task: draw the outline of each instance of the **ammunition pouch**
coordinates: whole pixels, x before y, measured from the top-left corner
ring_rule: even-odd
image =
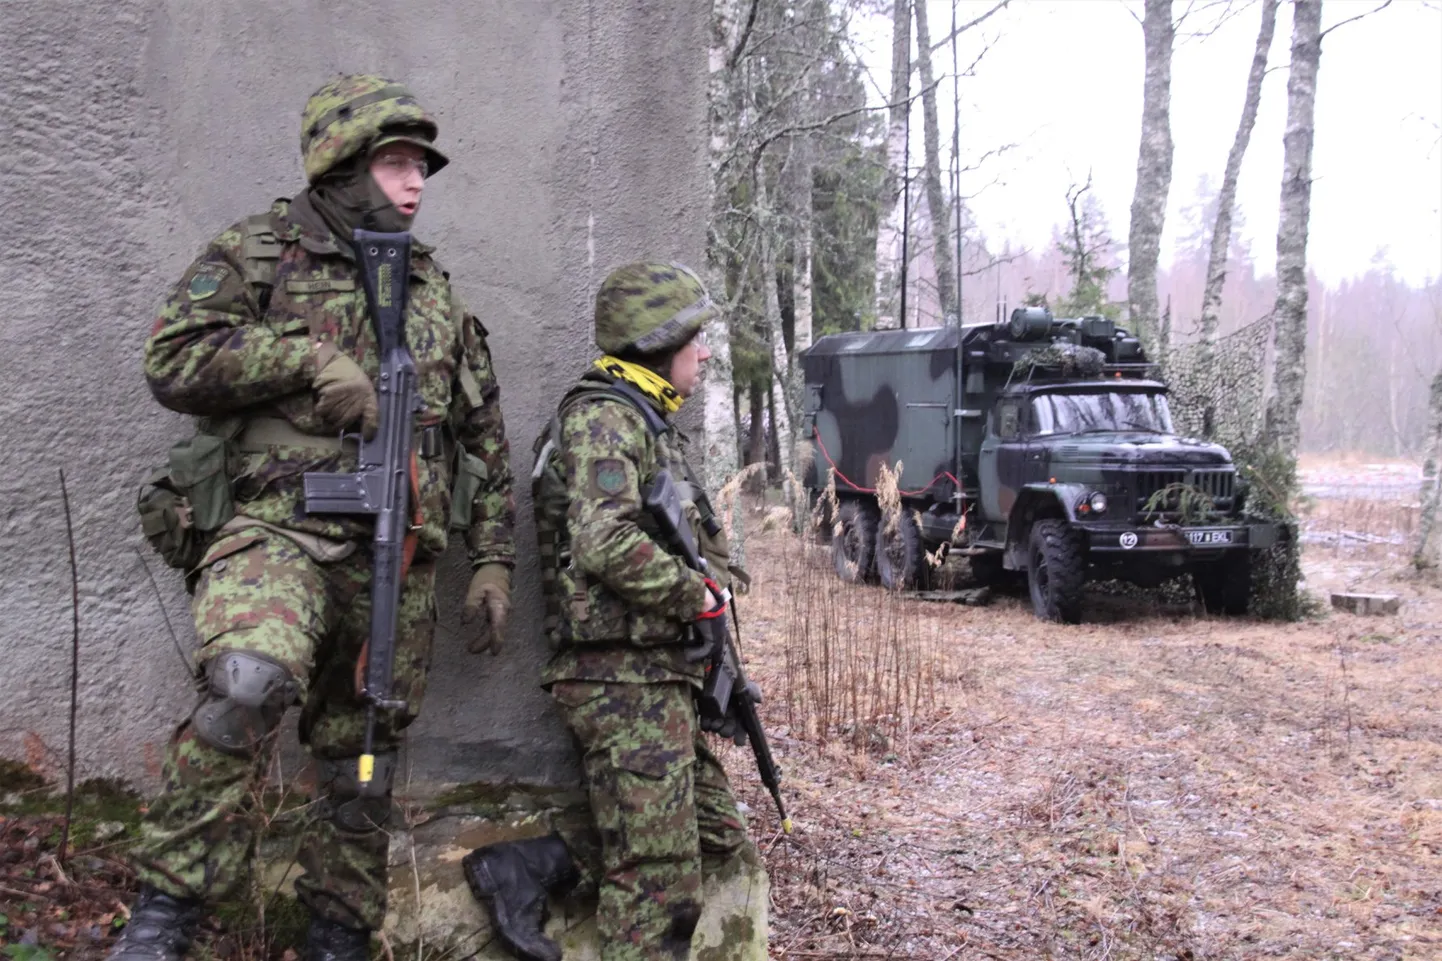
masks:
[[[488,467],[482,459],[471,454],[462,447],[457,446],[453,474],[453,482],[448,530],[466,532],[472,526],[474,500],[482,485],[489,477]]]
[[[387,822],[390,815],[392,787],[398,759],[396,751],[375,754],[372,780],[364,784],[359,783],[357,772],[358,758],[317,759],[317,777],[319,792],[319,813],[344,831],[352,833],[370,833],[380,830]]]
[[[170,448],[167,467],[152,474],[140,491],[137,500],[142,532],[168,566],[188,571],[198,565],[213,535],[236,515],[231,482],[236,454],[233,438],[239,427],[238,423],[228,423],[218,432],[203,430]]]

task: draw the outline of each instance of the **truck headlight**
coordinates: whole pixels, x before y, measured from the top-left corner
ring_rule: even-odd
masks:
[[[1102,514],[1106,512],[1108,505],[1108,500],[1105,494],[1099,491],[1091,493],[1087,500],[1087,504],[1093,514]]]

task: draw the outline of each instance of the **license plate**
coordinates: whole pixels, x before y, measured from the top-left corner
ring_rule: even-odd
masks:
[[[1210,546],[1231,544],[1232,538],[1232,532],[1228,530],[1195,530],[1186,532],[1190,544],[1194,546]]]

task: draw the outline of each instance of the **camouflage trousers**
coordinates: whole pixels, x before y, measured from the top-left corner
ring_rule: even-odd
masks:
[[[702,858],[725,861],[750,847],[745,824],[721,765],[702,740],[689,683],[640,684],[561,680],[550,687],[580,745],[595,833],[564,837],[582,876],[582,888],[596,886],[599,897],[597,916],[602,961],[674,961],[688,957],[691,937],[701,913]]]
[[[357,695],[356,664],[369,633],[371,564],[368,544],[338,562],[319,563],[283,535],[251,528],[222,538],[205,555],[193,603],[201,667],[224,653],[240,651],[262,654],[289,668],[299,694],[301,738],[317,760],[344,760],[347,773],[362,750],[366,708]],[[247,874],[261,813],[258,796],[274,747],[274,735],[251,758],[225,753],[199,739],[188,719],[180,724],[169,744],[163,771],[164,789],[143,820],[141,841],[131,856],[141,880],[171,895],[214,900],[234,895]],[[305,873],[295,881],[299,899],[318,915],[352,927],[381,928],[385,914],[388,838],[384,830],[349,831],[327,815],[334,808],[321,799],[305,817],[297,862]],[[396,750],[400,733],[415,717],[424,693],[434,626],[434,564],[413,564],[403,585],[394,673],[396,696],[407,700],[407,710],[382,716],[375,742],[376,754]]]

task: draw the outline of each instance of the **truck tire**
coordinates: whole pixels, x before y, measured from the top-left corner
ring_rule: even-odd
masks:
[[[1191,571],[1197,597],[1208,615],[1243,616],[1248,612],[1251,590],[1251,558],[1248,552],[1229,552],[1217,561],[1193,566]]]
[[[1071,624],[1080,623],[1082,601],[1086,576],[1086,558],[1081,539],[1064,520],[1046,519],[1035,522],[1030,532],[1028,558],[1028,583],[1035,615],[1042,620]]]
[[[864,583],[874,578],[878,518],[875,509],[865,505],[849,502],[842,505],[839,511],[841,530],[832,540],[833,563],[837,574],[843,581],[850,583]]]
[[[925,546],[914,513],[902,507],[894,525],[883,521],[879,524],[875,552],[875,563],[877,578],[884,587],[895,591],[928,589],[930,568],[927,562]]]

